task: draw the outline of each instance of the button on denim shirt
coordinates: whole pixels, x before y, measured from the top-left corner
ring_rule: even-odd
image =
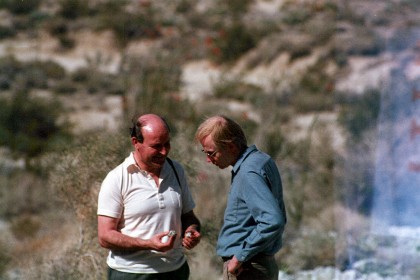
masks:
[[[227,204],[224,216],[224,223],[219,234],[217,246],[217,255],[224,257],[231,257],[234,255],[239,261],[243,262],[248,260],[259,253],[270,255],[274,255],[282,247],[282,236],[286,222],[286,215],[283,197],[281,178],[277,167],[273,159],[268,155],[260,151],[254,145],[247,148],[234,165],[232,171],[232,181],[227,200]]]

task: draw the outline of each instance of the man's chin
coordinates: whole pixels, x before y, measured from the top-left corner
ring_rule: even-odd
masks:
[[[221,166],[217,164],[214,163],[214,165],[218,167],[220,169],[224,169],[227,167],[225,166]]]
[[[152,164],[158,167],[162,167],[163,166],[165,162],[165,158],[157,158],[159,159],[154,159],[152,163],[154,163]]]

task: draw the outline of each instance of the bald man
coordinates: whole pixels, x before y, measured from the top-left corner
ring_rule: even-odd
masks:
[[[108,268],[108,279],[164,279],[185,280],[189,278],[190,270],[182,248],[193,249],[200,242],[200,223],[193,211],[195,204],[189,189],[183,168],[179,163],[168,158],[169,152],[171,148],[169,127],[163,117],[153,114],[145,114],[133,118],[131,132],[131,142],[133,150],[124,162],[108,173],[101,186],[98,201],[98,236],[100,245],[110,250],[107,260]]]

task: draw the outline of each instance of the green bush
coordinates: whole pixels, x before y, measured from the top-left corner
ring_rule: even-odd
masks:
[[[334,98],[333,94],[317,94],[306,92],[302,90],[301,92],[297,92],[296,95],[292,96],[290,102],[293,106],[297,112],[303,113],[314,112],[331,111],[334,107],[335,103],[334,102]]]
[[[78,87],[76,88],[82,89],[91,94],[97,93],[99,92],[107,94],[113,94],[122,95],[125,89],[123,81],[121,75],[116,75],[107,73],[103,73],[97,69],[97,66],[92,66],[78,69],[71,75],[71,79],[74,84],[73,87]],[[61,85],[67,85],[68,92],[71,92],[72,84],[69,82]]]
[[[22,64],[18,61],[12,56],[8,56],[4,57],[0,57],[0,89],[10,89],[17,74],[23,69]]]
[[[346,94],[346,96],[351,96],[343,99],[341,107],[339,114],[338,122],[348,131],[352,139],[360,139],[363,133],[367,130],[375,127],[378,119],[380,108],[380,99],[381,95],[379,89],[368,89],[361,95],[354,95]]]
[[[26,0],[22,1],[10,0],[0,0],[0,7],[2,7],[6,8],[11,12],[18,15],[23,14],[28,14],[38,9],[42,1],[43,0]]]
[[[6,270],[7,266],[11,260],[11,258],[7,249],[7,246],[2,243],[4,243],[1,239],[0,242],[0,277],[1,279],[3,275]]]
[[[285,24],[294,26],[305,23],[311,16],[311,12],[307,7],[297,6],[299,5],[293,6],[291,5],[285,9],[283,14],[282,15],[282,20]]]
[[[344,128],[348,135],[345,146],[346,154],[346,158],[337,158],[336,165],[337,172],[336,185],[340,187],[336,191],[338,200],[349,208],[358,213],[365,214],[369,214],[371,210],[374,186],[376,138],[376,127],[380,109],[380,91],[376,89],[368,89],[361,95],[352,95],[348,93],[344,93],[340,100],[340,109],[338,119],[339,124]]]
[[[159,29],[159,22],[155,18],[154,12],[150,9],[146,11],[142,11],[142,13],[128,13],[123,11],[119,12],[117,11],[111,14],[107,14],[101,15],[100,24],[101,28],[106,29],[111,29],[114,33],[116,37],[118,42],[122,47],[126,46],[129,41],[144,38],[154,38],[162,36]]]
[[[213,88],[213,93],[215,98],[227,99],[231,99],[246,102],[256,105],[264,98],[263,95],[264,93],[262,89],[254,85],[243,82],[238,79],[227,79],[219,81]]]
[[[60,0],[60,4],[59,15],[66,19],[73,20],[79,17],[85,16],[87,15],[89,10],[88,1],[78,0]]]
[[[18,90],[25,91],[35,88],[39,88],[44,89],[48,88],[49,80],[59,80],[64,78],[66,74],[65,69],[57,63],[50,61],[40,61],[20,62],[13,57],[8,56],[6,57],[0,58],[0,89],[9,89],[14,88]]]
[[[27,65],[28,68],[37,69],[45,75],[48,79],[61,80],[65,78],[66,76],[66,71],[64,67],[57,63],[52,61],[36,61],[32,62],[29,62]]]
[[[11,27],[1,25],[0,28],[0,40],[12,37],[14,37],[17,33],[15,29]]]
[[[97,199],[101,183],[108,172],[123,161],[130,149],[130,140],[128,134],[117,133],[113,134],[100,133],[92,135],[81,135],[74,143],[69,145],[59,154],[55,154],[50,158],[51,166],[48,185],[53,191],[55,196],[61,201],[61,205],[66,211],[70,217],[72,226],[80,229],[80,236],[73,239],[74,245],[42,266],[37,266],[36,276],[66,279],[105,279],[106,271],[106,257],[108,250],[100,247],[97,238]]]
[[[73,80],[67,79],[63,79],[65,80],[61,80],[51,86],[51,90],[56,93],[59,94],[72,94],[76,92],[77,92],[78,88],[77,84],[72,81]]]
[[[239,22],[235,22],[232,26],[229,26],[221,30],[218,35],[214,39],[214,45],[210,49],[213,59],[219,62],[233,62],[245,53],[256,46],[256,41],[252,33],[246,26]]]
[[[130,105],[130,110],[129,114],[136,112],[153,112],[176,119],[180,121],[194,122],[196,118],[196,113],[194,108],[190,102],[179,95],[179,89],[181,85],[181,63],[178,56],[167,53],[149,53],[148,57],[142,57],[138,58],[134,57],[127,59],[127,91],[133,90],[134,96],[134,103]]]
[[[38,98],[30,98],[26,92],[19,92],[14,94],[12,100],[3,99],[1,103],[0,118],[0,145],[4,145],[8,147],[16,154],[22,155],[26,158],[36,157],[46,151],[54,148],[54,142],[62,136],[66,135],[65,125],[62,126],[57,124],[57,119],[60,113],[60,107],[57,103]]]

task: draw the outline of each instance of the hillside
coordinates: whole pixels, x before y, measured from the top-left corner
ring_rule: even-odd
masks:
[[[174,129],[171,156],[186,166],[197,207],[196,211],[204,225],[203,240],[198,249],[189,254],[194,278],[207,280],[209,275],[219,275],[219,261],[214,252],[214,245],[224,207],[224,196],[230,172],[221,172],[206,165],[192,137],[198,124],[206,115],[225,114],[237,119],[244,127],[250,141],[275,158],[283,177],[289,222],[284,239],[285,246],[277,257],[285,277],[302,271],[328,266],[343,270],[350,266],[347,240],[340,239],[342,234],[358,238],[368,226],[376,141],[376,123],[379,113],[381,93],[389,86],[393,71],[409,58],[418,56],[420,37],[419,3],[415,0],[302,0],[259,0],[233,1],[179,0],[175,1],[55,0],[2,0],[0,4],[0,205],[0,279],[104,279],[105,251],[96,242],[96,199],[99,185],[104,176],[130,149],[126,136],[130,118],[135,112],[150,111],[166,115]],[[32,118],[50,125],[31,134]],[[345,196],[356,199],[350,210],[346,204]],[[371,251],[357,248],[360,257],[368,257]],[[413,67],[407,76],[418,77],[418,67]]]

